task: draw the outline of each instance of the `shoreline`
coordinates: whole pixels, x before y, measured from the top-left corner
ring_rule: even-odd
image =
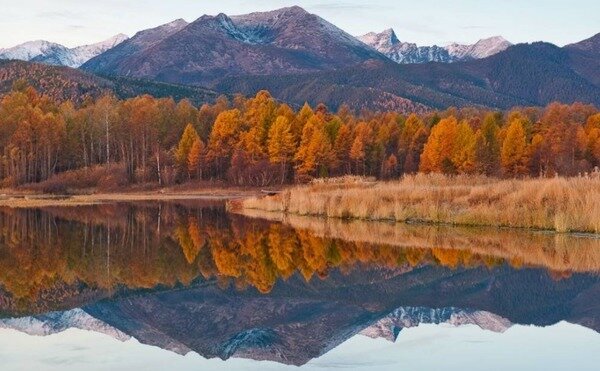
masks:
[[[576,238],[600,239],[600,233],[576,231],[570,231],[560,232],[554,229],[549,229],[526,227],[484,224],[455,224],[448,222],[438,222],[423,220],[410,220],[376,219],[346,218],[331,216],[326,216],[319,214],[300,214],[270,210],[269,211],[255,208],[242,208],[234,204],[241,200],[227,200],[227,210],[231,213],[251,218],[264,219],[263,220],[284,222],[291,219],[301,219],[312,220],[326,223],[328,222],[346,224],[350,225],[354,223],[371,223],[375,226],[379,224],[388,226],[409,227],[420,227],[449,228],[479,230],[485,230],[501,232],[519,232],[553,236],[566,236]]]
[[[91,205],[114,202],[170,201],[193,200],[230,200],[247,198],[259,195],[260,191],[255,189],[239,189],[215,188],[214,189],[188,190],[181,190],[137,191],[125,192],[127,191],[94,193],[86,194],[71,194],[61,195],[34,193],[21,193],[17,192],[0,194],[0,207],[17,208],[62,207],[70,207]]]

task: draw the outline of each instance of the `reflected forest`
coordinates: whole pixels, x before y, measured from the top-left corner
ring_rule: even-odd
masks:
[[[297,217],[282,222],[248,218],[226,212],[223,204],[204,201],[168,203],[112,204],[67,208],[27,209],[0,209],[0,311],[4,313],[23,314],[62,309],[129,291],[179,287],[206,281],[215,281],[223,290],[229,287],[238,291],[255,290],[261,293],[269,293],[277,283],[298,274],[304,281],[325,280],[332,271],[345,275],[357,270],[373,269],[395,271],[430,265],[445,267],[449,269],[483,267],[491,270],[506,265],[518,269],[526,267],[542,267],[548,269],[557,280],[568,277],[574,272],[593,273],[600,271],[599,241],[592,238],[511,231],[494,231],[427,226],[401,226],[383,223],[372,225],[362,222],[330,221]]]

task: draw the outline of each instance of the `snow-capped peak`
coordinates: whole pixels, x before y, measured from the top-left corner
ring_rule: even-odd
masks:
[[[129,37],[122,33],[120,33],[103,41],[93,44],[81,46],[75,48],[73,49],[92,48],[100,48],[102,49],[111,48],[115,46],[128,39]]]
[[[368,45],[374,48],[379,51],[382,49],[388,49],[392,47],[400,42],[396,35],[395,31],[391,28],[389,28],[380,33],[371,32],[364,35],[358,37],[359,40]]]
[[[451,56],[458,60],[477,59],[485,58],[503,51],[512,45],[512,44],[501,36],[496,36],[488,38],[482,39],[472,45],[466,45],[454,43],[446,47]]]
[[[80,66],[92,58],[114,47],[124,41],[128,39],[128,36],[124,34],[118,34],[103,41],[93,44],[76,47],[69,50],[69,54],[65,56],[62,60],[63,63],[57,63],[60,64],[75,68]],[[44,63],[44,60],[40,61]],[[56,62],[51,64],[57,64]]]
[[[38,56],[52,51],[58,49],[67,49],[62,45],[43,40],[32,41],[26,42],[10,48],[4,49],[0,55],[0,59],[10,59],[23,60],[28,61]]]
[[[11,48],[0,50],[0,59],[11,59],[28,61],[32,61],[49,64],[67,66],[77,68],[88,60],[114,47],[128,38],[125,34],[118,34],[108,39],[94,44],[80,46],[73,48],[68,48],[59,44],[43,40],[30,41]]]
[[[376,33],[372,32],[358,37],[359,40],[375,49],[389,58],[394,61],[401,64],[410,63],[443,62],[450,62],[452,61],[447,51],[443,48],[436,46],[418,46],[414,43],[402,42],[398,39],[394,30],[390,28],[380,33]]]
[[[398,63],[454,62],[475,59],[485,58],[505,50],[512,44],[500,36],[483,39],[472,45],[464,45],[455,43],[444,47],[440,47],[436,45],[430,46],[418,46],[413,43],[399,41],[393,29],[389,28],[380,33],[371,32],[356,38]]]

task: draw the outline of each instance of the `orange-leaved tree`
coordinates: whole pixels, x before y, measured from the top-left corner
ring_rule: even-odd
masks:
[[[194,144],[199,138],[199,137],[194,127],[190,124],[188,124],[185,129],[180,140],[175,153],[175,157],[178,164],[182,172],[187,172],[189,176],[188,159],[192,148]]]
[[[433,128],[425,146],[421,156],[420,171],[427,173],[433,172],[444,173],[452,173],[456,171],[455,167],[452,161],[452,157],[455,147],[455,142],[458,129],[457,119],[452,116],[442,120]]]
[[[238,141],[242,125],[241,112],[237,109],[222,111],[217,117],[210,134],[207,155],[207,159],[215,164],[217,177],[225,174],[226,167],[230,160]]]
[[[291,130],[291,126],[289,120],[284,116],[278,116],[274,123],[269,130],[268,137],[268,150],[270,163],[281,165],[281,183],[283,184],[285,180],[287,172],[287,167],[289,162],[293,157],[295,149],[295,143],[294,136]]]
[[[202,140],[198,136],[194,141],[194,142],[189,152],[188,157],[187,166],[188,164],[188,170],[190,177],[197,177],[198,179],[202,179],[202,175],[203,161],[205,153],[205,146]]]
[[[505,176],[518,176],[526,174],[528,170],[528,159],[527,150],[526,135],[522,120],[517,118],[512,120],[507,129],[501,150],[501,159],[502,171]]]

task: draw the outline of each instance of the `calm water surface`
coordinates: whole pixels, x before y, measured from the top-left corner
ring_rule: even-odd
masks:
[[[271,370],[304,368],[313,370],[480,369],[597,369],[600,359],[600,240],[589,236],[571,236],[504,230],[451,228],[334,221],[266,215],[241,216],[227,213],[223,204],[191,201],[183,203],[124,203],[68,208],[0,210],[0,370],[129,370],[139,368],[147,370]]]

